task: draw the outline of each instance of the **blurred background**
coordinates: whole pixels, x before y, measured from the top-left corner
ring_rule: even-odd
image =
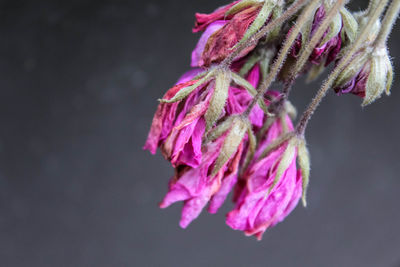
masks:
[[[359,98],[349,95],[339,97],[331,92],[320,107],[309,126],[307,137],[312,158],[312,169],[307,208],[299,206],[285,221],[267,232],[261,242],[230,229],[224,222],[224,215],[233,205],[228,201],[218,215],[204,213],[185,230],[179,229],[180,203],[161,211],[157,205],[167,190],[167,182],[174,171],[161,155],[153,156],[142,148],[159,98],[188,67],[191,52],[199,35],[191,34],[195,11],[209,12],[228,1],[222,0],[189,1],[185,0],[111,1],[89,0],[54,1],[0,1],[0,266],[379,266],[400,267],[400,128],[399,124],[400,104],[400,77],[396,76],[391,98],[385,97],[363,110]],[[292,100],[301,112],[320,84],[306,84],[301,80],[294,89]],[[395,68],[400,74],[400,23],[395,29],[389,44]],[[352,10],[367,6],[367,1],[352,1]]]

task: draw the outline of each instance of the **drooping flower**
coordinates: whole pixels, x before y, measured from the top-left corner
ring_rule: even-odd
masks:
[[[205,130],[205,124],[203,116],[208,107],[210,99],[210,94],[204,94],[203,91],[209,86],[206,84],[202,84],[192,93],[185,99],[181,101],[172,103],[160,103],[154,116],[151,128],[144,148],[154,154],[160,145],[164,156],[170,160],[173,166],[181,164],[185,164],[191,166],[198,166],[201,159],[201,142],[203,134]],[[164,95],[164,99],[170,99],[176,95],[179,91],[189,86],[195,85],[198,79],[192,79],[201,71],[197,69],[184,74],[177,84],[173,87]]]
[[[390,93],[390,89],[393,78],[393,72],[391,63],[386,47],[379,47],[372,50],[370,48],[366,48],[366,50],[371,50],[363,53],[359,53],[347,67],[340,73],[333,86],[334,89],[337,94],[342,94],[351,93],[362,97],[364,100],[362,104],[364,106],[370,104],[380,97],[385,91],[388,96]]]
[[[177,168],[175,176],[171,179],[168,192],[163,200],[160,204],[160,208],[165,208],[178,201],[184,201],[180,223],[181,228],[186,228],[193,220],[197,218],[205,206],[209,203],[208,212],[215,213],[223,203],[237,179],[239,164],[243,151],[244,134],[245,130],[241,124],[238,128],[234,126],[216,139],[209,142],[203,147],[203,157],[199,166],[195,168],[188,166],[181,166]],[[220,162],[221,153],[225,153],[227,147],[226,142],[233,138],[237,138],[238,142],[234,152],[230,154],[226,160]],[[241,129],[241,133],[237,133],[237,129]]]
[[[269,153],[266,157],[262,157],[264,150],[276,141],[282,135],[285,128],[290,131],[294,129],[289,117],[285,116],[282,120],[275,120],[270,127],[266,135],[262,140],[255,153],[254,159],[238,182],[235,189],[235,208],[227,214],[226,223],[234,229],[244,231],[246,235],[254,235],[260,240],[264,232],[284,219],[296,206],[302,194],[303,182],[301,173],[296,166],[297,148],[289,141],[284,142],[276,149]]]
[[[186,165],[194,168],[200,165],[202,158],[202,140],[207,128],[208,113],[215,109],[212,105],[217,105],[218,101],[222,103],[222,110],[213,118],[217,120],[225,116],[233,115],[242,112],[250,104],[252,97],[248,91],[242,88],[228,85],[226,93],[218,94],[224,98],[219,100],[214,100],[215,90],[226,90],[223,88],[218,88],[217,81],[203,78],[196,79],[196,75],[200,73],[200,69],[195,69],[184,75],[177,84],[173,87],[165,94],[164,99],[168,100],[175,97],[189,87],[198,84],[187,96],[178,101],[170,103],[160,103],[155,114],[149,134],[144,148],[154,154],[159,146],[165,158],[169,160],[174,167],[181,165]],[[260,77],[259,72],[259,67],[255,66],[246,77],[248,83],[257,88]],[[251,121],[256,125],[261,126],[264,112],[257,106],[252,111],[250,115]],[[205,79],[203,83],[201,79]]]
[[[192,32],[204,31],[195,49],[192,54],[192,58],[191,67],[207,67],[214,63],[218,63],[225,59],[232,52],[232,48],[236,45],[243,39],[249,38],[253,34],[259,30],[269,19],[274,9],[278,5],[276,1],[272,0],[258,1],[242,0],[218,9],[210,14],[196,14],[196,24]],[[243,49],[237,57],[240,58],[248,54],[256,45],[256,43]]]

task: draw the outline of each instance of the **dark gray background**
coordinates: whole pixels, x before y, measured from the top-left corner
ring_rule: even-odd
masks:
[[[307,208],[298,207],[285,221],[266,233],[261,243],[225,226],[224,215],[231,204],[227,204],[218,215],[203,214],[186,230],[179,229],[180,204],[161,211],[157,205],[165,193],[172,169],[160,155],[154,157],[141,149],[159,98],[188,67],[190,53],[198,36],[190,34],[195,11],[208,12],[227,1],[219,0],[189,1],[185,0],[79,1],[14,1],[0,1],[0,257],[1,266],[381,266],[400,267],[400,183],[399,144],[400,78],[396,77],[390,98],[385,97],[365,109],[360,109],[360,99],[354,96],[338,97],[331,93],[311,121],[307,136],[312,158],[312,173]],[[293,101],[301,111],[318,87],[318,83],[307,85],[300,80],[293,94]],[[400,72],[399,57],[400,27],[396,27],[389,45],[396,71]]]

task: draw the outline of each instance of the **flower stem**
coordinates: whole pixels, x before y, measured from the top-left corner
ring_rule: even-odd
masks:
[[[305,9],[301,14],[296,23],[293,29],[289,34],[286,39],[279,53],[278,57],[272,66],[269,74],[263,82],[260,87],[256,95],[244,113],[246,116],[250,113],[252,109],[259,100],[263,96],[270,86],[275,79],[281,68],[287,56],[289,51],[302,28],[312,16],[313,12],[315,11],[316,7],[320,2],[322,0],[311,0],[311,2],[307,5]]]
[[[367,10],[367,14],[366,15],[368,16],[372,14],[375,9],[376,11],[376,9],[379,5],[381,1],[382,0],[370,0],[368,6]]]
[[[311,0],[298,0],[292,4],[281,16],[264,26],[246,42],[244,42],[237,46],[235,50],[221,63],[222,65],[229,66],[240,53],[242,51],[246,48],[255,44],[260,39],[266,35],[269,32],[277,27],[281,26],[285,22],[290,18],[307,3]]]
[[[382,22],[382,27],[380,31],[379,35],[375,42],[375,47],[382,47],[386,46],[387,40],[398,17],[400,9],[400,0],[393,0],[388,9]]]
[[[323,99],[337,77],[340,73],[350,61],[355,53],[356,53],[363,43],[367,37],[372,26],[380,16],[383,12],[389,0],[381,0],[377,6],[376,9],[372,11],[368,22],[363,29],[357,38],[354,44],[345,56],[340,60],[338,64],[324,83],[311,102],[306,110],[303,114],[296,128],[296,133],[300,136],[304,136],[304,132],[309,121],[311,117],[320,103],[322,99]]]

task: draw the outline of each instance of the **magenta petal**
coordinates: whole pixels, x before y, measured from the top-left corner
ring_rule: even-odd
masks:
[[[222,205],[226,199],[228,195],[237,181],[237,173],[233,173],[223,179],[223,181],[221,187],[217,193],[213,195],[208,208],[209,213],[215,214],[218,210]]]
[[[264,114],[264,112],[257,104],[252,110],[249,115],[249,118],[252,124],[256,127],[260,128],[263,124]]]
[[[219,20],[210,24],[201,36],[195,48],[192,53],[191,65],[192,67],[196,67],[204,65],[204,63],[202,57],[204,49],[210,36],[224,26],[224,25],[228,22],[223,20]]]
[[[296,165],[295,158],[294,158],[290,166],[285,173],[281,179],[281,183],[275,187],[275,188],[268,197],[265,203],[260,211],[254,221],[253,229],[247,232],[253,234],[259,232],[264,232],[267,228],[276,224],[284,219],[283,214],[291,200],[295,189],[297,173],[295,163]]]
[[[234,157],[232,158],[221,184],[221,186],[217,192],[213,196],[210,202],[208,210],[211,213],[216,213],[222,205],[235,184],[236,184],[238,178],[239,166],[243,151],[243,144],[241,144],[238,149]]]
[[[182,210],[182,214],[180,222],[180,227],[185,228],[195,219],[199,216],[203,208],[204,208],[208,201],[210,197],[208,196],[198,196],[200,197],[193,198],[185,202],[184,206]]]
[[[175,160],[171,160],[171,163],[177,165],[185,165],[193,167],[198,167],[201,161],[202,155],[201,148],[202,142],[202,138],[205,131],[205,122],[203,118],[200,118],[197,123],[186,127],[187,128],[194,128],[190,135],[183,133],[184,138],[187,139],[183,147],[183,148],[177,156]],[[183,141],[179,137],[176,142],[176,146],[179,146],[179,143]]]
[[[246,78],[249,83],[252,84],[253,87],[257,88],[260,80],[260,67],[257,63],[251,70],[247,76],[247,78]]]
[[[295,184],[295,188],[292,194],[292,197],[284,212],[283,212],[278,220],[281,221],[288,216],[288,214],[292,212],[292,211],[297,205],[302,195],[302,180],[301,171],[299,170],[297,170],[297,174]]]
[[[183,186],[180,184],[176,184],[178,185],[174,185],[169,193],[164,197],[163,201],[159,204],[160,208],[166,208],[172,204],[176,202],[181,201],[186,199],[191,196],[190,195],[189,191]]]

